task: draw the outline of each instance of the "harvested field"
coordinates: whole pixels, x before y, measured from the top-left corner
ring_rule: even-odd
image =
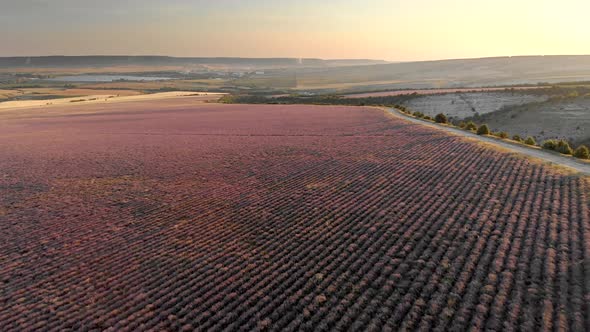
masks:
[[[23,93],[17,90],[10,90],[0,89],[0,100],[11,98],[19,95]]]
[[[578,331],[590,329],[590,183],[584,178],[505,153],[495,151],[420,125],[389,117],[376,108],[191,104],[187,98],[134,102],[115,105],[87,105],[92,111],[55,110],[50,114],[0,118],[0,249],[3,254],[0,271],[0,331],[40,330],[213,330],[396,330],[400,329],[447,330],[530,330],[567,328]]]
[[[50,88],[20,88],[22,89],[8,90],[0,90],[0,108],[7,102],[31,102],[39,104],[43,104],[43,100],[62,99],[62,98],[75,97],[98,98],[102,96],[130,96],[142,94],[142,92],[130,90],[117,90],[83,89]]]
[[[71,110],[75,107],[83,112],[86,110],[93,110],[97,108],[88,105],[109,103],[134,102],[175,98],[182,98],[191,97],[191,100],[205,102],[218,100],[224,94],[202,92],[180,91],[165,92],[150,94],[106,95],[95,95],[54,99],[29,100],[17,101],[9,101],[0,103],[0,114],[5,113],[10,113],[14,115],[15,109],[17,115],[24,113],[23,109],[43,109],[52,112],[61,113],[62,110]]]

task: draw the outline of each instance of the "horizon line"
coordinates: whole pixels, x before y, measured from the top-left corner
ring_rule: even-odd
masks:
[[[389,60],[373,58],[331,58],[309,57],[258,57],[236,56],[176,56],[172,55],[142,54],[132,55],[134,54],[81,54],[73,55],[53,54],[51,55],[22,55],[0,56],[0,59],[13,58],[38,58],[61,57],[67,58],[84,57],[156,57],[178,59],[246,59],[259,60],[282,59],[320,60],[325,61],[381,61],[391,63],[433,62],[440,61],[471,60],[475,60],[501,58],[514,58],[537,57],[577,57],[590,56],[590,54],[560,54],[536,55],[532,54],[524,55],[504,55],[458,58],[444,58],[420,60]]]

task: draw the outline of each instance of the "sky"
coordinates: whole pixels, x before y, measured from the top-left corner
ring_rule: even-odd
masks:
[[[56,0],[0,0],[0,56],[75,55],[139,55],[320,58],[358,58],[402,61],[499,56],[569,54],[590,54],[590,25],[587,20],[590,7],[590,0],[309,0]]]

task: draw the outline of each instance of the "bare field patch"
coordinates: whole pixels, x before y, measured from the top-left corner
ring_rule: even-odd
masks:
[[[169,92],[150,94],[124,96],[108,95],[87,96],[81,97],[64,98],[48,100],[38,100],[16,101],[6,102],[0,103],[0,113],[22,114],[22,110],[31,109],[35,112],[41,109],[45,114],[50,110],[58,113],[70,111],[73,109],[78,109],[82,106],[100,105],[107,104],[115,104],[125,102],[151,102],[163,99],[189,98],[194,102],[214,102],[223,96],[224,94],[214,93],[183,91],[176,91],[174,92]]]
[[[4,89],[0,89],[0,102],[2,99],[6,99],[14,97],[19,95],[23,93],[22,92],[18,90],[12,90]]]
[[[107,98],[112,97],[140,95],[143,92],[132,90],[116,90],[94,89],[80,89],[54,88],[48,87],[46,88],[26,88],[10,90],[0,90],[0,109],[6,108],[36,106],[70,101],[72,98],[88,100],[96,100],[100,98]],[[61,102],[57,101],[63,99]]]

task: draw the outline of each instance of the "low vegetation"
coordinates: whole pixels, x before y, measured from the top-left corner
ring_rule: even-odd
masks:
[[[501,131],[503,132],[497,132],[493,133],[493,135],[502,139],[507,139],[509,137],[508,133]]]
[[[564,140],[545,140],[542,144],[542,148],[549,150],[555,151],[560,153],[568,155],[572,155],[574,154],[574,150],[573,150],[568,142]]]
[[[301,104],[324,105],[366,106],[380,106],[393,107],[398,106],[409,100],[419,97],[417,95],[408,95],[386,96],[359,98],[347,98],[337,95],[312,95],[292,94],[287,96],[273,97],[269,97],[265,94],[255,95],[257,94],[249,94],[247,95],[228,95],[222,98],[221,102],[231,104],[237,103],[240,104]]]
[[[527,145],[534,146],[537,144],[535,139],[533,137],[529,136],[525,139],[524,143]]]
[[[590,152],[589,148],[583,145],[581,145],[574,151],[574,155],[576,158],[585,159],[590,159]]]
[[[541,147],[548,150],[553,150],[555,151],[557,147],[557,141],[555,140],[546,140],[542,143]]]
[[[465,124],[465,128],[466,130],[475,131],[479,128],[477,126],[473,121],[469,121]]]
[[[490,130],[488,126],[486,124],[482,124],[477,130],[477,134],[480,135],[488,135],[490,134]]]
[[[426,116],[423,113],[419,112],[415,112],[414,111],[413,116],[419,118],[423,118]]]
[[[444,114],[440,113],[435,116],[435,121],[438,123],[444,124],[448,123],[448,119]]]

